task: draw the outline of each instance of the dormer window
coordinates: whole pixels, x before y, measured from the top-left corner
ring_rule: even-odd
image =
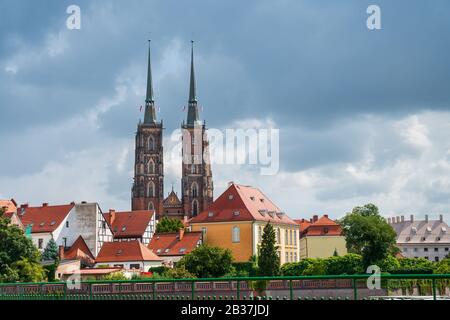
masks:
[[[442,233],[446,233],[447,230],[446,227],[442,227],[441,229]]]
[[[262,198],[261,197],[260,202],[264,203],[264,199]]]
[[[157,252],[158,254],[161,253],[161,249],[157,249]]]
[[[421,241],[425,241],[426,239],[426,237],[421,237]]]
[[[412,233],[415,234],[417,233],[417,228],[416,227],[412,227],[411,230]]]
[[[255,197],[252,196],[249,198],[253,201],[255,201]]]
[[[55,225],[56,222],[55,221],[51,221],[50,225],[52,226]]]
[[[229,200],[233,200],[234,197],[231,193],[228,197]]]
[[[123,251],[124,250],[119,249],[118,251],[117,249],[116,255],[121,255]]]
[[[126,226],[123,226],[121,230],[122,230],[122,232],[126,231]]]
[[[170,249],[165,249],[165,251],[163,252],[168,253]]]
[[[212,212],[208,212],[208,217],[213,217],[214,215],[214,213]]]
[[[187,248],[180,248],[179,252],[181,253],[185,253],[186,249]]]
[[[41,222],[39,226],[42,227],[43,227],[45,223],[43,222]]]
[[[233,214],[235,216],[239,216],[240,214],[240,212],[238,211],[234,211]]]
[[[430,226],[429,225],[426,229],[427,232],[430,233],[431,233],[432,230]]]

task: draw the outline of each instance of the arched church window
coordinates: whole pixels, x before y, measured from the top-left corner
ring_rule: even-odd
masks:
[[[192,185],[191,190],[191,196],[194,198],[198,197],[198,187],[196,182],[195,181]]]
[[[154,183],[150,181],[148,184],[147,189],[147,197],[154,197],[155,195],[155,187]]]
[[[148,144],[149,150],[153,151],[154,149],[155,151],[155,141],[153,137],[154,136],[150,136],[148,140]]]
[[[197,216],[198,214],[198,202],[197,200],[193,200],[192,205],[192,216]]]
[[[148,163],[148,167],[147,169],[148,173],[153,174],[155,173],[155,164],[153,160],[154,159],[150,159]]]

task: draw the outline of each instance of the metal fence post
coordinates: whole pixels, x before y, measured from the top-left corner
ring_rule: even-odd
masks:
[[[436,280],[434,277],[432,280],[432,286],[433,296],[433,300],[436,300],[437,299],[436,292]]]
[[[290,279],[289,282],[290,298],[290,300],[293,300],[293,288],[292,279]]]
[[[156,282],[153,282],[153,300],[156,300]]]
[[[354,300],[358,300],[357,287],[356,278],[353,278],[352,280],[353,284],[354,298]]]
[[[191,299],[194,300],[195,300],[195,282],[193,279],[191,282]]]
[[[240,300],[240,282],[238,279],[237,284],[237,300]]]

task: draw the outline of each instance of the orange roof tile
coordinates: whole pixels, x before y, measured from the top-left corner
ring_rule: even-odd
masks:
[[[342,235],[342,229],[340,225],[336,222],[328,217],[328,215],[324,215],[320,218],[318,220],[316,215],[309,225],[305,221],[303,225],[300,230],[302,237],[307,236],[338,236]]]
[[[102,247],[96,259],[96,263],[107,262],[114,262],[137,261],[161,261],[162,259],[155,254],[141,243],[138,241],[124,241],[122,242],[105,242]]]
[[[5,212],[5,213],[9,213],[16,212],[17,210],[17,205],[14,200],[15,199],[10,199],[12,200],[0,200],[0,209],[6,209]]]
[[[165,233],[155,234],[152,239],[148,246],[148,248],[158,255],[161,256],[173,256],[184,255],[189,253],[195,249],[202,240],[202,232],[185,232],[181,239],[179,233]]]
[[[86,243],[83,237],[80,235],[70,248],[64,251],[64,257],[62,257],[66,260],[74,260],[82,258],[88,258],[94,261],[96,259],[95,258]]]
[[[18,210],[18,214],[24,226],[32,225],[32,233],[53,232],[62,222],[73,208],[75,204],[71,204],[67,205],[58,205],[54,206],[44,205],[40,207],[25,207],[21,206]]]
[[[112,210],[108,213],[105,213],[104,216],[106,220],[110,226],[115,238],[129,238],[142,237],[152,218],[154,211],[144,210],[124,212],[116,212]]]
[[[222,195],[218,197],[206,211],[201,212],[198,216],[191,219],[190,223],[218,222],[247,221],[262,221],[274,223],[297,224],[285,214],[267,197],[258,189],[253,187],[238,185],[233,183],[229,187]]]

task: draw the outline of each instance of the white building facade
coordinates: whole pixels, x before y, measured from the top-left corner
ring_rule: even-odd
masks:
[[[438,220],[430,220],[428,215],[425,215],[425,219],[421,220],[416,220],[412,214],[409,220],[405,220],[404,216],[388,218],[388,223],[395,229],[397,236],[397,245],[401,251],[401,253],[404,257],[413,258],[424,258],[428,260],[437,262],[440,261],[450,254],[450,241],[449,228],[443,219],[443,215],[440,215]]]

